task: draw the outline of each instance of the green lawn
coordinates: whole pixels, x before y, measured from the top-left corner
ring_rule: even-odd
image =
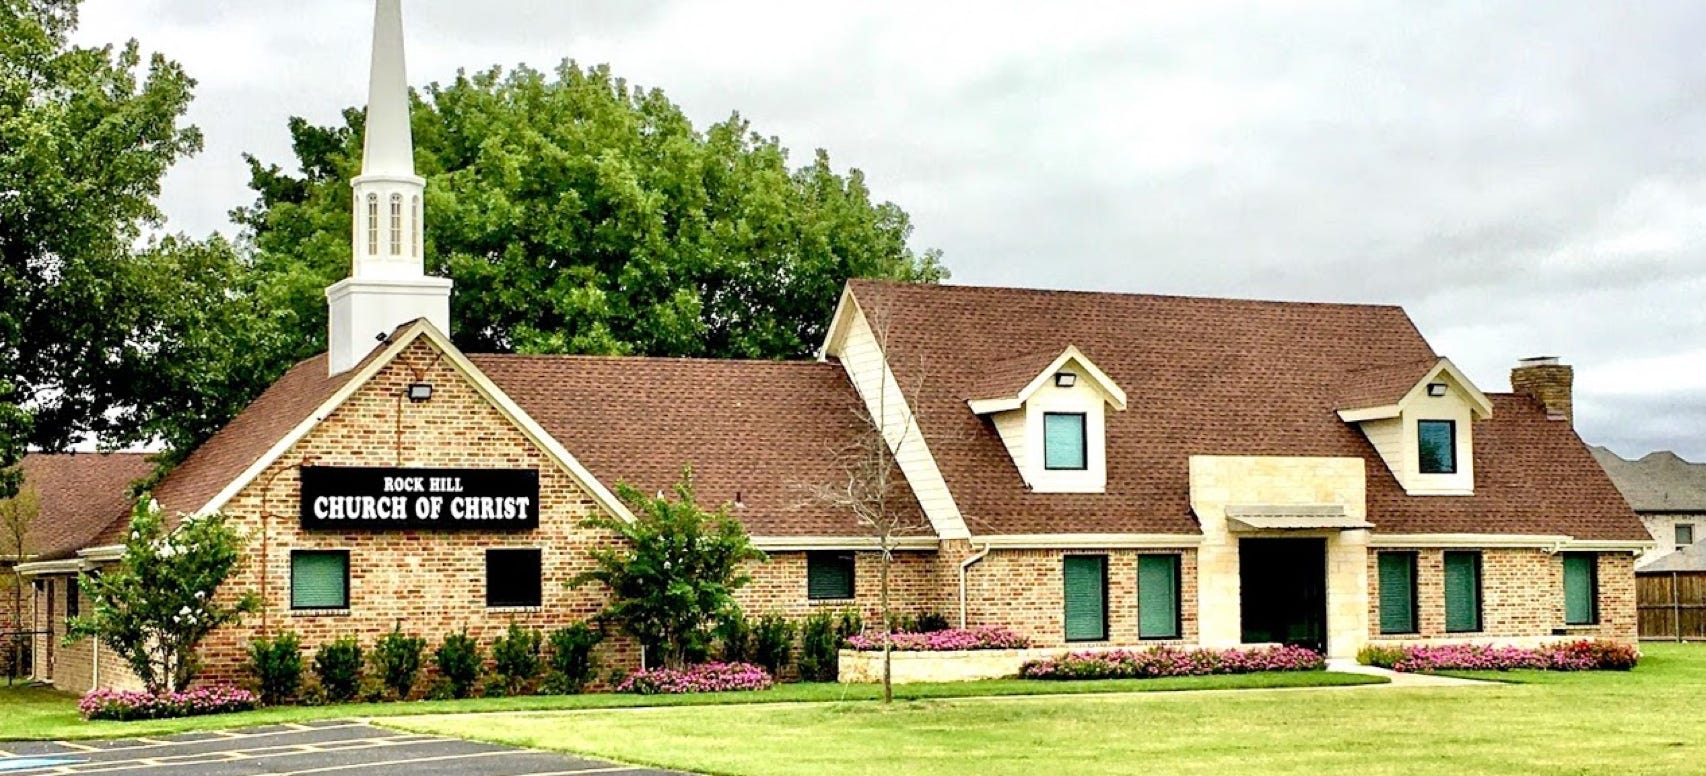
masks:
[[[82,721],[76,714],[76,696],[35,688],[0,688],[0,740],[123,737],[325,719],[542,710],[567,710],[670,706],[817,702],[834,703],[871,701],[880,695],[877,687],[865,685],[790,684],[759,692],[665,696],[594,694],[575,696],[545,696],[383,704],[355,704],[319,707],[289,707],[234,714],[181,719],[122,723]],[[1363,684],[1379,679],[1318,672],[1149,680],[1127,680],[1065,683],[1012,680],[966,683],[897,686],[897,698],[914,699],[1049,693],[1094,693],[1288,687]]]
[[[913,701],[894,705],[838,703],[783,707],[674,708],[643,711],[416,718],[390,722],[400,728],[605,756],[623,761],[726,774],[1032,774],[1051,771],[1078,774],[1178,773],[1349,774],[1670,774],[1700,771],[1706,749],[1706,684],[1706,646],[1645,645],[1642,666],[1630,673],[1551,674],[1531,672],[1492,675],[1506,683],[1481,687],[1130,695],[1088,697]]]

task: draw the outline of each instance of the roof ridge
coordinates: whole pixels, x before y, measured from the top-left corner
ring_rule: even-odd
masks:
[[[467,354],[470,359],[507,359],[564,360],[625,362],[702,363],[729,364],[757,364],[787,366],[805,365],[820,366],[827,362],[803,358],[787,359],[726,358],[703,356],[654,356],[632,355],[568,354],[476,353]]]
[[[1073,289],[1057,289],[951,283],[922,283],[874,278],[859,278],[848,281],[850,285],[861,284],[911,290],[988,291],[1018,293],[1038,295],[1083,296],[1166,299],[1211,302],[1226,302],[1259,306],[1289,307],[1293,306],[1326,307],[1356,309],[1377,309],[1404,310],[1399,303],[1374,303],[1261,299],[1244,297],[1119,291],[1096,291]]]

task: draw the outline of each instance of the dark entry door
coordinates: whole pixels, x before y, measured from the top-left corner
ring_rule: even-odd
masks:
[[[1320,538],[1276,539],[1240,539],[1242,640],[1246,643],[1276,642],[1309,648],[1324,653],[1326,645],[1326,541]]]

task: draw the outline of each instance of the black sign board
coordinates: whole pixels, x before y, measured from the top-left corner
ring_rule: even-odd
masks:
[[[539,473],[532,469],[438,469],[304,466],[300,469],[301,489],[300,515],[302,528],[312,530],[517,530],[538,528]]]

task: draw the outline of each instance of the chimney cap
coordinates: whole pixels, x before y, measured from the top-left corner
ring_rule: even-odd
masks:
[[[1559,365],[1560,361],[1558,356],[1533,356],[1529,357],[1519,358],[1518,367],[1548,366]]]

